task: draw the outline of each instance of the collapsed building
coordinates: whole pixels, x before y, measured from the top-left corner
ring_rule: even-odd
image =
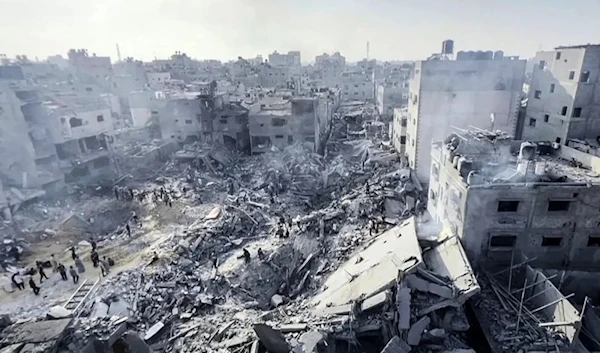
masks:
[[[338,109],[340,101],[340,90],[326,89],[313,91],[310,96],[295,97],[289,100],[279,97],[271,97],[269,105],[265,101],[261,101],[249,107],[249,131],[251,139],[251,154],[264,153],[275,147],[282,150],[287,146],[296,143],[308,143],[315,152],[323,153],[331,127],[333,113]]]
[[[592,269],[597,267],[595,260],[600,254],[596,229],[600,219],[596,205],[598,200],[599,176],[595,170],[595,156],[587,155],[570,147],[548,142],[530,142],[516,141],[504,135],[482,131],[463,134],[459,133],[451,135],[445,142],[435,142],[432,146],[432,169],[429,188],[428,209],[434,218],[454,229],[461,238],[470,257],[476,261],[482,259],[502,263],[510,262],[512,249],[519,249],[525,255],[536,260],[532,264],[542,268]]]

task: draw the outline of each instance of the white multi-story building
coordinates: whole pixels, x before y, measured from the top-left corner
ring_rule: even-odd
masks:
[[[343,72],[340,77],[340,82],[339,86],[342,91],[342,100],[347,101],[365,101],[374,99],[374,84],[372,75],[365,74],[361,72]]]
[[[171,80],[171,73],[169,72],[149,72],[145,75],[147,75],[148,84],[151,89],[161,89],[165,87],[167,83]]]
[[[273,66],[290,67],[294,67],[301,66],[301,55],[299,51],[289,51],[288,54],[283,54],[276,51],[268,55],[268,63]]]
[[[583,45],[579,46],[559,47],[552,51],[546,51],[538,52],[534,60],[535,64],[528,96],[527,107],[523,126],[522,137],[526,139],[544,140],[564,142],[568,139],[588,139],[597,140],[600,135],[600,91],[598,87],[600,78],[600,45]]]
[[[400,154],[404,154],[405,150],[406,142],[407,116],[407,108],[397,108],[393,110],[393,118],[390,124],[390,129],[389,134],[392,145]]]
[[[431,140],[442,140],[452,131],[452,127],[465,128],[470,126],[491,130],[502,130],[514,136],[516,128],[526,61],[522,60],[502,59],[504,60],[463,60],[421,61],[416,63],[413,77],[409,84],[409,95],[406,143],[406,152],[409,162],[409,166],[415,170],[420,181],[427,183],[430,175],[431,159]]]

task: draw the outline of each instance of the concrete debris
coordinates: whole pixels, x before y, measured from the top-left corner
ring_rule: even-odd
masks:
[[[311,331],[304,333],[300,336],[299,341],[302,345],[303,351],[305,353],[318,353],[318,345],[323,344],[327,338],[327,334],[323,332],[319,331]]]
[[[149,340],[162,330],[164,326],[165,326],[163,322],[158,322],[151,327],[150,327],[146,333],[145,332],[144,339],[145,341]]]
[[[14,221],[38,237],[50,237],[64,249],[74,245],[77,255],[87,262],[92,246],[101,254],[115,258],[115,266],[86,304],[60,333],[61,353],[119,351],[150,352],[224,352],[323,353],[358,349],[367,351],[374,340],[380,341],[384,353],[429,352],[468,348],[464,336],[469,324],[461,306],[477,292],[478,284],[458,241],[432,239],[422,252],[418,231],[427,203],[426,193],[389,143],[379,140],[386,132],[373,104],[344,106],[333,118],[330,137],[322,156],[298,142],[276,152],[247,156],[204,141],[186,145],[171,159],[163,155],[161,163],[135,163],[105,185],[73,191],[81,200],[95,204],[88,208],[43,204],[43,210],[32,212],[24,202],[20,212],[37,213],[48,222],[30,225],[16,212]],[[19,263],[15,256],[30,256],[32,240],[12,233],[2,241],[7,250],[0,249],[0,261],[8,265]],[[64,241],[65,234],[83,236]],[[45,280],[43,290],[53,282]],[[25,340],[13,343],[33,344]]]
[[[408,353],[410,352],[412,348],[404,341],[399,337],[398,336],[394,336],[386,345],[381,352],[382,353]]]
[[[269,326],[264,324],[257,324],[253,326],[255,332],[259,338],[260,342],[266,347],[269,352],[278,353],[289,353],[291,349],[284,336],[280,332],[275,330]]]
[[[425,316],[418,320],[418,321],[411,325],[407,335],[407,343],[412,346],[418,346],[421,340],[423,332],[427,329],[431,321],[429,317]]]

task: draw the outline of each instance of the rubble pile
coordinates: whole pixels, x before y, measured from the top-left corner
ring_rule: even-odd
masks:
[[[490,332],[486,333],[503,349],[507,351],[551,351],[566,351],[571,344],[561,331],[548,331],[538,324],[548,321],[538,312],[530,312],[536,308],[531,308],[529,301],[524,301],[522,306],[520,298],[515,297],[515,292],[510,290],[505,286],[508,281],[508,272],[498,279],[487,271],[481,280],[482,290],[480,298],[474,306],[488,315],[477,319],[486,321],[484,327]],[[518,286],[517,278],[523,275],[517,269],[509,275],[514,276],[513,281],[514,288],[518,288],[523,286],[522,280]]]

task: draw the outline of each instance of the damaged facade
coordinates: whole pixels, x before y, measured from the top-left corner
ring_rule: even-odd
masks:
[[[432,165],[429,187],[428,210],[435,219],[449,227],[458,234],[472,260],[509,264],[514,251],[518,250],[531,259],[533,265],[541,268],[564,269],[597,269],[596,260],[600,255],[599,240],[597,229],[600,219],[597,208],[592,206],[600,201],[598,191],[600,187],[597,166],[600,159],[566,146],[544,142],[528,142],[516,141],[504,135],[482,131],[452,134],[445,142],[434,142],[432,146]]]
[[[252,154],[268,152],[273,147],[283,150],[287,146],[297,143],[308,144],[315,151],[322,151],[327,140],[331,126],[332,116],[339,106],[340,100],[339,91],[326,88],[315,92],[310,96],[288,99],[276,97],[268,97],[269,105],[263,100],[249,107],[249,129],[251,141],[251,150]]]
[[[406,140],[406,152],[410,167],[415,170],[420,181],[427,182],[430,172],[431,159],[430,155],[431,141],[444,139],[452,131],[452,127],[465,128],[472,126],[479,128],[494,130],[498,129],[514,135],[516,128],[526,61],[506,59],[500,60],[485,59],[479,60],[440,60],[418,61],[415,66],[413,77],[410,83]]]

